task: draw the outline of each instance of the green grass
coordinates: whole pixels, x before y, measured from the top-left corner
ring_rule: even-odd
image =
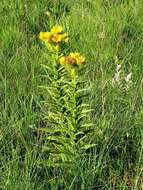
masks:
[[[0,3],[0,97],[0,190],[56,190],[63,189],[74,190],[78,189],[85,190],[112,190],[116,189],[123,190],[143,190],[143,131],[142,127],[143,123],[143,14],[142,10],[143,4],[142,0],[71,0],[55,1],[47,0],[33,0],[27,1],[21,0],[2,0]],[[61,24],[69,34],[71,39],[69,49],[79,51],[87,57],[88,62],[86,66],[84,78],[91,87],[90,95],[87,101],[90,103],[93,110],[92,115],[92,120],[95,129],[92,140],[97,144],[95,148],[86,159],[78,159],[70,175],[61,167],[55,174],[48,167],[38,164],[46,157],[41,150],[41,146],[45,137],[37,133],[37,128],[45,126],[42,117],[42,97],[38,87],[45,82],[41,77],[43,73],[40,64],[47,61],[45,54],[46,52],[45,47],[41,45],[38,36],[39,32],[48,30],[57,23]],[[122,76],[125,77],[132,71],[132,83],[127,90],[124,83],[121,85],[111,83],[116,71],[115,57],[118,56],[118,64],[122,63]],[[50,17],[45,14],[46,10],[50,12]]]

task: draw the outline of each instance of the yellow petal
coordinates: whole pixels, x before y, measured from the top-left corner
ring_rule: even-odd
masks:
[[[77,60],[77,63],[81,64],[85,63],[85,57],[80,56]]]
[[[51,33],[56,34],[62,33],[63,32],[63,28],[60,26],[56,25],[52,27],[51,32]]]
[[[63,41],[62,40],[62,35],[58,34],[54,34],[52,37],[52,41],[56,43]]]
[[[50,41],[51,39],[51,33],[49,32],[40,32],[39,37],[39,39],[46,42],[46,41]]]
[[[80,54],[76,52],[74,53],[70,53],[70,56],[73,58],[77,58],[75,57],[80,56]]]
[[[59,60],[60,64],[62,65],[66,63],[65,58],[66,57],[61,57]]]
[[[74,53],[70,53],[70,57],[74,59],[75,59],[77,64],[81,64],[85,63],[85,57],[81,56],[80,53],[76,52]]]

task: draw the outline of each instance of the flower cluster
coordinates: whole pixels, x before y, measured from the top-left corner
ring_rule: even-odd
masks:
[[[43,41],[45,42],[57,44],[63,42],[67,43],[69,40],[68,34],[63,32],[63,28],[60,26],[56,25],[54,26],[53,26],[50,32],[40,32],[39,38]]]
[[[60,52],[60,44],[64,43],[62,42],[67,43],[69,41],[69,37],[67,33],[64,32],[62,27],[57,25],[56,25],[52,27],[50,32],[40,32],[39,38],[46,43],[47,48],[52,52],[54,53],[58,52],[58,59],[59,59],[58,63],[65,66],[68,65],[75,66],[84,64],[86,60],[85,61],[85,57],[80,54],[81,53],[75,52],[69,53],[69,54],[64,56],[61,51],[61,54],[59,54]]]
[[[80,56],[80,53],[74,52],[76,53],[71,53],[67,56],[62,56],[59,61],[60,61],[61,66],[62,65],[66,64],[73,65],[79,65],[85,63],[85,56],[84,58],[81,54]]]

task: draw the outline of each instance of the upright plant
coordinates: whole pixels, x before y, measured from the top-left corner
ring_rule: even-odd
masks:
[[[40,86],[45,89],[46,95],[44,98],[45,111],[44,112],[44,118],[46,122],[46,126],[42,127],[40,130],[44,133],[46,138],[43,150],[47,152],[49,157],[47,165],[52,166],[59,166],[62,164],[67,165],[74,163],[75,159],[82,155],[86,155],[86,150],[96,145],[91,143],[90,135],[93,130],[93,126],[90,120],[90,114],[91,110],[89,104],[85,102],[85,97],[88,93],[88,88],[85,87],[85,83],[80,75],[82,69],[86,61],[84,57],[79,53],[69,53],[68,55],[64,55],[62,49],[69,40],[68,34],[64,32],[61,26],[54,26],[50,32],[40,32],[40,38],[44,43],[48,49],[48,53],[49,63],[42,65],[46,72],[48,76],[47,76],[50,82],[47,86]]]

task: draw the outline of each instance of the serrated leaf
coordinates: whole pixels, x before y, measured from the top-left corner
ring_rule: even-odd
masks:
[[[96,146],[96,144],[90,144],[83,146],[82,149],[87,150]]]
[[[90,123],[86,124],[81,125],[80,129],[81,128],[87,128],[95,126],[93,125],[95,124]]]
[[[92,109],[87,109],[89,110],[86,109],[82,110],[81,114],[82,112],[82,114],[86,114],[92,112],[94,110]]]
[[[90,89],[88,88],[84,88],[76,91],[76,95],[84,94],[85,93],[89,92]]]

